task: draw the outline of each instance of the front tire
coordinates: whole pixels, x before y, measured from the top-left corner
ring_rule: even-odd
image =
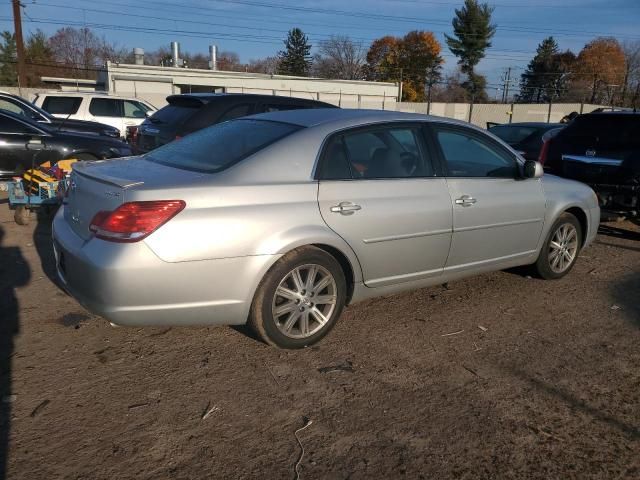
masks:
[[[316,247],[309,246],[296,249],[283,256],[267,273],[259,286],[253,301],[248,322],[250,326],[263,341],[271,345],[287,349],[303,348],[319,341],[333,328],[343,309],[346,299],[346,280],[341,267],[334,257],[323,250]]]
[[[582,243],[582,231],[580,223],[575,216],[569,213],[565,212],[555,221],[544,243],[539,256],[534,266],[536,273],[544,279],[558,279],[563,277],[570,272],[574,265],[580,250]]]

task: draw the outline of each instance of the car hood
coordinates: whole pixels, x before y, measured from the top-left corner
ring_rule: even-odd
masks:
[[[117,130],[115,127],[97,122],[69,119],[64,119],[55,117],[51,117],[51,128],[54,129],[61,128],[61,131],[66,131],[70,130],[77,131],[83,131],[89,133],[101,134],[104,130],[110,130],[114,131]]]

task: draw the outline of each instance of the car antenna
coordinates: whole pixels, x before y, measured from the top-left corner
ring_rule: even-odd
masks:
[[[64,125],[67,121],[71,115],[71,113],[69,113],[62,122],[61,122],[56,131],[59,132]]]

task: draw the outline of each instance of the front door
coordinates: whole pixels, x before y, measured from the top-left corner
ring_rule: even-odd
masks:
[[[535,252],[542,231],[545,209],[545,200],[540,179],[525,179],[521,177],[519,164],[515,155],[498,143],[467,127],[436,126],[434,135],[441,150],[441,156],[444,162],[453,211],[453,239],[445,270],[462,270],[528,256]]]
[[[126,136],[126,128],[123,121],[123,104],[122,100],[110,98],[91,98],[89,105],[89,110],[90,120],[112,126],[120,130],[121,136]]]
[[[441,274],[448,254],[451,237],[451,204],[445,178],[435,177],[430,155],[423,140],[421,125],[397,123],[351,130],[335,135],[328,141],[319,166],[318,176],[320,180],[318,196],[320,210],[325,222],[349,244],[356,254],[361,265],[365,284],[374,287],[421,279]]]

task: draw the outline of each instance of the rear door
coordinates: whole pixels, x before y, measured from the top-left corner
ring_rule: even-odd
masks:
[[[522,179],[516,156],[507,149],[487,136],[467,127],[433,124],[434,143],[439,146],[441,158],[445,167],[447,181],[453,212],[453,236],[446,270],[458,270],[471,269],[532,254],[536,249],[542,229],[545,211],[545,200],[540,179]]]
[[[88,110],[89,116],[88,120],[94,121],[112,126],[120,130],[121,135],[125,135],[126,131],[123,119],[123,101],[118,99],[108,98],[90,98]]]
[[[321,213],[328,226],[347,241],[358,257],[367,286],[374,287],[421,279],[441,274],[450,246],[452,208],[445,179],[435,176],[431,153],[424,141],[421,124],[393,123],[380,126],[353,129],[333,135],[326,143],[317,175],[320,180],[318,198]]]
[[[79,115],[83,98],[78,96],[50,95],[45,95],[40,106],[43,109],[52,115],[59,118],[68,118],[86,120]],[[40,97],[38,97],[37,102],[40,102]]]

